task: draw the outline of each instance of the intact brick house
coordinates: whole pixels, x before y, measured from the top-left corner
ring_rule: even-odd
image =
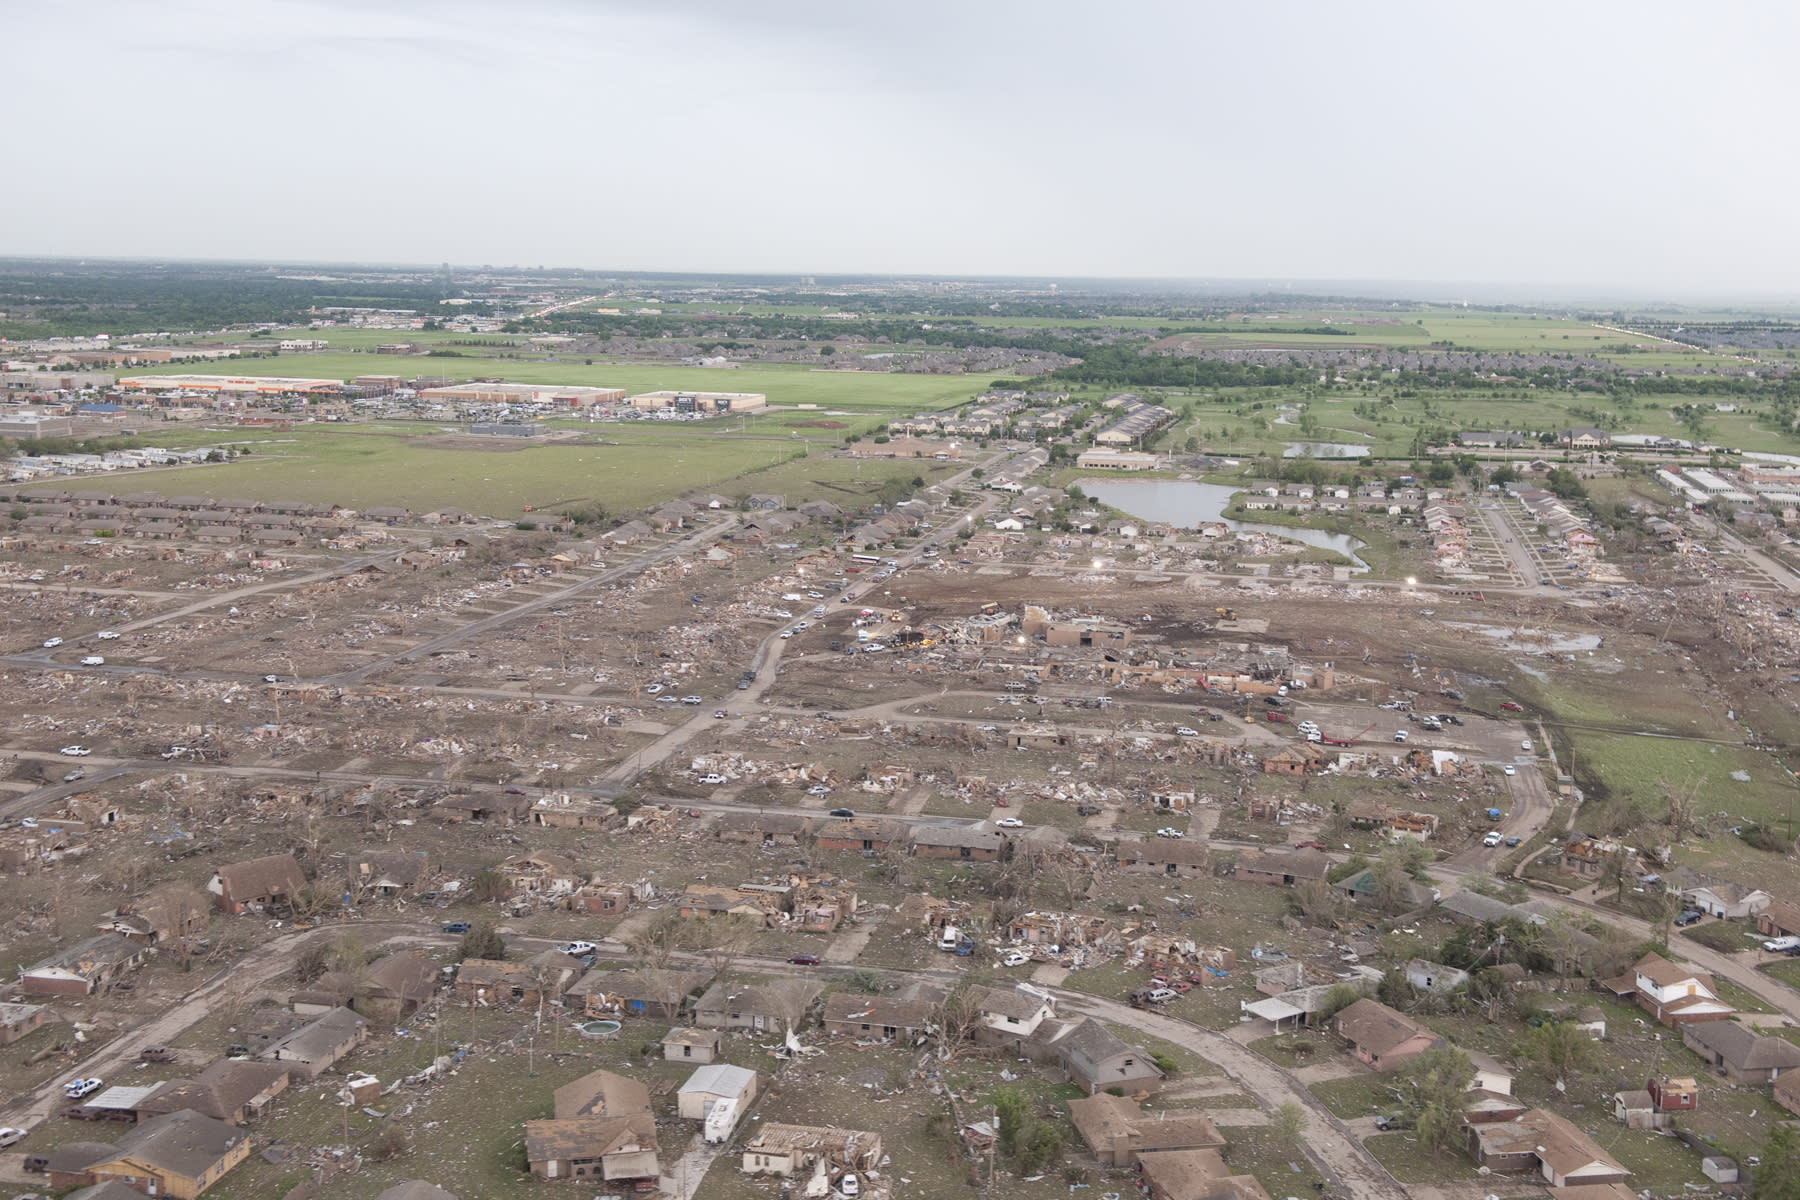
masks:
[[[1448,1044],[1445,1040],[1393,1009],[1374,1000],[1365,998],[1357,1001],[1338,1014],[1333,1023],[1335,1031],[1352,1044],[1357,1059],[1381,1072],[1397,1070],[1406,1060],[1432,1049],[1440,1049]]]
[[[1316,850],[1247,850],[1239,852],[1235,860],[1234,877],[1239,880],[1293,887],[1298,882],[1322,879],[1329,864],[1324,854]]]
[[[1064,1025],[1042,1045],[1060,1059],[1070,1080],[1091,1095],[1116,1087],[1127,1093],[1160,1091],[1165,1075],[1143,1047],[1125,1043],[1099,1022],[1090,1017],[1073,1026]]]
[[[1512,1121],[1469,1125],[1469,1151],[1479,1165],[1495,1172],[1527,1171],[1538,1175],[1553,1188],[1620,1183],[1632,1173],[1606,1154],[1593,1140],[1562,1117],[1537,1108]]]
[[[1121,843],[1118,850],[1118,864],[1121,871],[1129,874],[1154,875],[1190,878],[1204,876],[1208,868],[1208,847],[1204,841],[1178,839],[1146,838],[1139,841]]]
[[[1738,1083],[1750,1086],[1765,1086],[1791,1074],[1800,1075],[1800,1047],[1782,1038],[1762,1035],[1734,1021],[1704,1022],[1680,1026],[1683,1043],[1700,1056],[1717,1072]]]
[[[230,914],[241,914],[247,911],[262,912],[278,908],[291,908],[297,895],[308,885],[304,874],[292,855],[283,853],[220,867],[207,884],[207,890],[221,909]]]
[[[851,818],[835,820],[816,827],[814,838],[817,849],[878,854],[886,853],[895,842],[904,840],[906,827],[898,822],[877,818]]]

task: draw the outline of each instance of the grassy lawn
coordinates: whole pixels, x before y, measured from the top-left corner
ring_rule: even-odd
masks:
[[[1373,1072],[1308,1085],[1308,1091],[1338,1117],[1348,1119],[1396,1111],[1400,1108],[1400,1102],[1394,1095],[1395,1086],[1393,1080]]]
[[[592,366],[577,360],[547,361],[531,358],[489,358],[477,347],[445,347],[458,352],[459,357],[396,358],[365,353],[337,353],[290,355],[207,364],[171,364],[125,373],[131,376],[228,372],[236,376],[278,376],[348,380],[362,374],[412,373],[454,379],[491,376],[511,382],[620,387],[632,393],[671,389],[764,393],[771,405],[811,404],[830,409],[878,409],[902,412],[961,404],[985,390],[991,377],[820,370],[796,365],[749,365],[730,371],[657,364],[615,364],[596,359]],[[415,340],[405,335],[391,332],[389,340]]]
[[[447,505],[510,519],[527,509],[597,501],[615,514],[651,506],[695,489],[714,490],[729,495],[763,490],[785,494],[792,505],[818,497],[847,507],[863,503],[890,479],[934,481],[953,472],[956,464],[905,460],[860,461],[811,453],[799,441],[635,426],[605,428],[606,445],[588,441],[486,450],[445,447],[427,440],[435,427],[351,427],[298,429],[256,446],[251,457],[198,469],[142,472],[131,481],[136,489],[170,495],[255,496],[335,503],[353,507],[394,503],[422,512]]]

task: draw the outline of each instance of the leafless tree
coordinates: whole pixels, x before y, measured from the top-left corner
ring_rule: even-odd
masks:
[[[940,1057],[945,1062],[951,1061],[973,1038],[981,1016],[977,988],[965,982],[952,989],[938,1006],[933,1015],[937,1030],[937,1040]]]
[[[675,949],[682,918],[671,909],[658,914],[653,920],[630,936],[626,944],[637,963],[643,968],[660,971],[667,967]]]

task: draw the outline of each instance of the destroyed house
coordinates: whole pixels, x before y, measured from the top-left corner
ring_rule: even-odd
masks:
[[[43,1024],[47,1009],[41,1005],[21,1003],[0,1002],[0,1047],[10,1045],[24,1038]]]
[[[122,975],[140,965],[148,953],[147,947],[115,934],[108,933],[87,939],[35,963],[21,973],[19,984],[25,994],[67,996],[80,996],[104,992]]]
[[[803,846],[811,835],[813,823],[810,817],[792,813],[740,812],[726,813],[715,826],[715,834],[720,840],[750,845],[790,847]]]
[[[519,1005],[533,1008],[553,992],[547,992],[548,981],[540,981],[539,972],[528,963],[486,959],[466,959],[457,967],[455,993],[458,1000],[483,1005]]]
[[[643,968],[625,971],[591,971],[566,992],[566,996],[576,998],[585,1012],[592,1016],[627,1016],[666,1020],[678,1019],[688,1006],[690,996],[707,983],[706,973],[667,969]]]
[[[684,888],[678,911],[683,918],[706,918],[716,916],[733,916],[753,919],[766,927],[774,925],[785,910],[789,892],[788,888],[758,886],[718,887],[706,884],[689,884]]]
[[[571,910],[598,916],[611,916],[624,915],[631,907],[633,899],[632,889],[626,885],[591,881],[576,888],[568,898],[568,905]]]
[[[493,869],[506,881],[509,897],[550,897],[571,895],[582,880],[570,860],[548,852],[516,856],[501,863]]]
[[[807,1127],[767,1122],[743,1145],[742,1170],[751,1174],[771,1173],[792,1179],[821,1161],[837,1171],[868,1171],[878,1166],[883,1159],[881,1135],[877,1132],[847,1130],[834,1127]]]

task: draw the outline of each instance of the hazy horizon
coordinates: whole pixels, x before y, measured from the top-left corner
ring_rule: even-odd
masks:
[[[1306,2],[1264,11],[1209,4],[921,3],[901,13],[803,1],[763,13],[712,0],[530,0],[514,5],[402,0],[178,0],[155,7],[100,0],[75,10],[4,0],[15,95],[44,110],[42,149],[0,197],[0,256],[315,264],[506,264],[642,273],[1113,281],[1496,303],[1784,303],[1800,298],[1800,248],[1788,209],[1800,168],[1771,135],[1800,103],[1800,84],[1780,56],[1800,32],[1800,11],[1772,5],[1522,4],[1494,14],[1391,0],[1355,10]]]

